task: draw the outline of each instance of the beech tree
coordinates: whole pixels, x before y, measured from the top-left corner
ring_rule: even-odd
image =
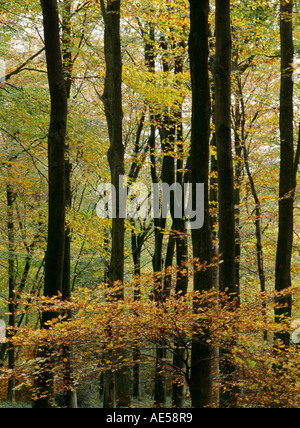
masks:
[[[103,103],[107,122],[109,139],[110,143],[108,154],[111,176],[111,184],[116,188],[116,202],[120,200],[120,193],[127,189],[127,183],[122,183],[121,178],[124,174],[124,157],[123,134],[122,126],[123,122],[122,95],[122,61],[120,27],[120,10],[121,2],[117,0],[112,2],[108,1],[107,4],[102,0],[100,0],[104,24],[104,45],[106,69],[104,91],[101,98]],[[118,282],[121,287],[117,297],[123,298],[124,264],[124,242],[125,230],[123,209],[118,202],[116,203],[116,216],[112,220],[112,228],[111,237],[112,241],[111,250],[111,257],[108,275],[111,287]],[[117,402],[119,407],[126,407],[130,405],[129,379],[125,369],[117,372],[115,377]],[[104,405],[110,407],[114,398],[112,397],[113,379],[108,379],[108,385],[109,397]]]
[[[65,147],[68,108],[67,110],[67,93],[63,71],[57,2],[56,0],[41,1],[43,16],[45,47],[50,95],[51,99],[51,112],[48,139],[48,168],[49,172],[48,179],[49,186],[48,219],[48,234],[45,264],[44,295],[48,297],[58,296],[62,291],[64,268],[65,230]],[[37,388],[43,389],[43,398],[38,398],[34,403],[35,408],[43,408],[52,407],[53,391],[51,368],[51,349],[44,348],[39,351],[41,356],[46,357],[49,361],[37,376]],[[48,322],[55,316],[55,312],[47,311],[42,314],[41,328],[46,328]]]
[[[229,296],[234,299],[239,299],[239,291],[237,287],[235,274],[236,270],[236,259],[235,250],[236,246],[235,219],[234,181],[231,128],[231,64],[232,60],[231,17],[230,0],[216,0],[215,20],[216,32],[216,48],[214,62],[215,115],[215,130],[217,154],[218,182],[218,208],[219,240],[219,251],[221,259],[219,278],[219,288],[223,293],[226,289]],[[235,367],[230,358],[222,356],[220,369],[227,379],[229,384],[234,383]],[[224,395],[221,391],[221,406],[234,406],[235,397],[230,391],[225,389]]]
[[[279,124],[280,134],[280,169],[279,192],[279,218],[275,278],[275,290],[280,291],[291,287],[291,262],[293,242],[294,226],[294,202],[296,186],[296,178],[299,161],[299,140],[295,157],[294,140],[294,112],[293,69],[294,53],[293,30],[293,2],[280,1],[280,31],[281,53],[281,73],[280,96]],[[292,311],[292,306],[291,295],[287,295],[282,303],[282,306],[276,309],[275,316],[278,320],[283,316],[290,318]],[[289,346],[291,336],[287,333],[279,334],[275,338],[282,340],[285,346]]]
[[[220,288],[223,292],[228,287],[228,292],[237,294],[235,272],[235,227],[234,204],[234,181],[232,151],[231,128],[231,64],[232,56],[231,49],[232,43],[231,39],[230,18],[230,1],[216,1],[216,51],[214,61],[215,110],[216,145],[217,149],[218,171],[219,218],[219,249],[223,262],[220,266]]]
[[[209,31],[208,27],[209,1],[201,2],[190,0],[190,8],[191,26],[189,44],[192,90],[192,119],[190,163],[194,197],[196,196],[196,183],[204,183],[204,225],[200,228],[192,230],[193,254],[196,264],[211,263],[212,253],[212,237],[211,232],[208,200],[209,184],[209,145],[210,135],[211,101],[208,65],[208,43]],[[192,348],[192,367],[190,384],[193,407],[203,407],[211,403],[212,395],[212,348],[208,345],[209,331],[207,335],[195,336]],[[209,291],[212,286],[212,272],[210,268],[199,270],[196,265],[194,277],[194,291]]]

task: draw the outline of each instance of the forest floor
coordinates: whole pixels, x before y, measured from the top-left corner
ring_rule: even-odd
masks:
[[[1,402],[0,400],[0,408],[30,408],[32,407],[31,404],[27,403],[19,403]]]

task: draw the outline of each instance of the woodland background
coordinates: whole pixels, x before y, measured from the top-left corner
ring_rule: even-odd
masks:
[[[0,57],[7,67],[0,86],[0,316],[7,324],[6,339],[0,346],[0,397],[4,405],[41,407],[299,407],[300,380],[298,338],[300,249],[298,171],[300,148],[299,125],[300,93],[300,4],[295,1],[194,0],[142,1],[13,0],[0,2]],[[99,183],[116,182],[120,173],[128,175],[128,188],[136,183],[205,183],[205,225],[198,231],[185,230],[185,219],[100,219],[96,213]]]

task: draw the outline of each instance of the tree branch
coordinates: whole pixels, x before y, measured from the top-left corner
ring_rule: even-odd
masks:
[[[22,64],[14,70],[5,76],[1,77],[0,80],[8,81],[12,76],[17,74],[25,70],[26,65],[40,55],[45,49],[45,47],[44,47],[41,49],[29,58]]]

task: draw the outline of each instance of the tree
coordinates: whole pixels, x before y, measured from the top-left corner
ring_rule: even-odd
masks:
[[[8,303],[9,315],[9,326],[11,330],[8,334],[8,338],[14,334],[15,324],[15,291],[16,287],[15,278],[15,236],[14,213],[14,203],[15,197],[14,192],[12,187],[9,182],[6,189],[7,199],[7,219],[8,241],[9,250],[8,269],[9,305]],[[14,401],[15,394],[14,390],[15,386],[15,380],[14,376],[9,377],[8,387],[7,398],[10,403]],[[15,366],[15,350],[13,344],[9,344],[8,348],[8,352],[9,368],[13,370]]]
[[[104,23],[104,43],[106,70],[104,91],[102,97],[107,123],[110,144],[108,152],[108,157],[111,175],[111,184],[116,188],[116,202],[120,200],[120,193],[126,191],[126,183],[121,183],[121,177],[124,176],[124,152],[122,127],[123,121],[122,96],[122,62],[120,28],[120,10],[121,2],[118,0],[105,2],[101,0],[101,7]],[[118,282],[121,287],[117,297],[123,298],[124,264],[124,243],[125,229],[123,209],[118,202],[116,203],[116,216],[112,220],[112,233],[111,256],[108,276],[110,285],[113,286]],[[116,394],[118,406],[127,408],[130,404],[129,379],[125,369],[116,373]],[[110,397],[106,405],[111,406],[113,400]],[[108,382],[110,392],[112,380]]]
[[[106,70],[104,91],[102,97],[107,122],[110,145],[108,153],[108,157],[111,174],[111,183],[115,186],[116,192],[116,200],[119,201],[119,195],[122,189],[122,185],[120,185],[120,176],[124,175],[124,149],[122,135],[122,124],[123,120],[122,103],[122,61],[120,35],[120,1],[116,0],[106,4],[101,0],[101,7],[105,26],[104,41]],[[109,273],[109,278],[111,285],[118,281],[123,282],[124,270],[124,219],[120,210],[119,204],[116,205],[116,215],[113,220],[112,231],[112,246],[111,259]]]
[[[291,262],[293,241],[294,211],[294,202],[296,182],[296,176],[299,160],[295,160],[294,153],[294,128],[293,123],[294,119],[293,96],[293,62],[294,56],[293,33],[293,1],[280,0],[280,31],[281,53],[281,74],[280,97],[280,114],[279,118],[280,138],[280,169],[279,192],[279,218],[275,278],[275,290],[280,291],[291,287]],[[287,295],[282,302],[282,306],[275,309],[275,316],[278,321],[284,316],[290,318],[291,316],[292,305],[291,296]],[[285,346],[289,346],[290,336],[288,333],[280,333],[276,335],[276,339],[281,339]]]
[[[209,152],[211,105],[208,63],[208,57],[209,53],[208,44],[209,30],[208,25],[209,1],[190,0],[190,11],[191,25],[189,41],[189,47],[192,89],[192,119],[190,165],[194,197],[195,197],[197,183],[204,183],[204,225],[200,228],[192,229],[193,257],[195,261],[194,286],[194,291],[209,291],[212,286],[212,272],[210,268],[200,269],[201,264],[210,264],[212,256],[212,238],[211,234],[208,197],[209,187]],[[207,334],[195,335],[192,348],[192,364],[190,384],[192,403],[193,407],[203,407],[211,404],[212,394],[212,349],[209,344],[209,331]]]
[[[229,293],[239,294],[236,288],[235,267],[235,226],[234,203],[234,180],[232,154],[231,129],[231,42],[230,15],[230,1],[216,1],[216,13],[215,17],[216,21],[216,49],[214,61],[215,112],[215,120],[218,172],[219,217],[219,250],[222,262],[220,266],[220,290],[223,291],[227,288]]]
[[[68,101],[71,93],[73,71],[75,59],[72,53],[73,43],[72,44],[71,22],[72,10],[71,5],[71,1],[67,0],[62,3],[62,57],[67,97]],[[62,300],[69,300],[71,297],[71,229],[69,222],[66,220],[65,229],[64,260],[62,291]],[[65,368],[65,403],[68,408],[77,408],[77,398],[72,379],[71,358],[71,347],[64,347],[64,359],[66,363]],[[65,207],[66,213],[72,208],[72,185],[71,181],[72,171],[72,165],[70,159],[70,147],[68,139],[68,135],[66,135],[65,142]],[[68,319],[72,316],[70,310],[68,313]]]
[[[64,267],[65,233],[65,145],[68,109],[67,104],[67,93],[63,71],[57,2],[56,0],[41,0],[42,7],[48,79],[51,102],[51,113],[48,137],[48,164],[49,174],[48,179],[49,187],[48,220],[48,235],[45,265],[44,296],[49,297],[58,296],[62,291]],[[43,396],[37,399],[33,404],[34,408],[46,408],[51,406],[53,390],[51,368],[51,350],[43,348],[39,351],[41,356],[48,358],[48,367],[37,374],[36,387],[43,392]],[[46,328],[48,322],[55,316],[55,312],[47,311],[42,314],[41,328]]]
[[[236,268],[235,245],[235,227],[234,182],[231,134],[231,72],[232,50],[230,18],[231,17],[230,4],[230,0],[216,0],[215,22],[216,42],[214,65],[215,112],[215,129],[217,153],[218,183],[218,206],[219,236],[219,251],[221,255],[221,260],[219,276],[219,287],[221,292],[226,291],[232,299],[239,298],[239,291],[236,285],[235,268]],[[235,367],[229,356],[221,356],[220,369],[227,379],[229,383],[234,383],[234,377]],[[235,399],[233,394],[227,390],[224,394],[221,394],[221,406],[234,406]],[[224,352],[221,348],[220,353]]]

